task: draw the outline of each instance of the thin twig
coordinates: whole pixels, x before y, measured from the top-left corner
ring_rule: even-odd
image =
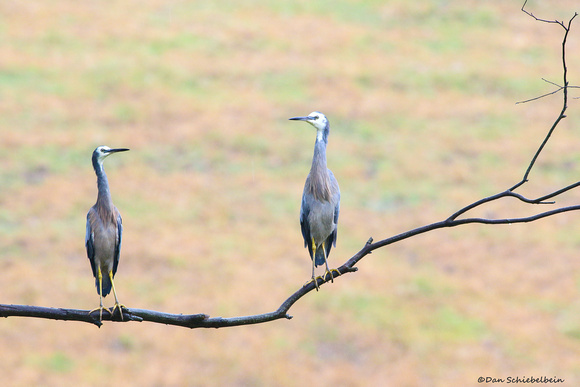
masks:
[[[555,20],[550,20],[542,19],[537,17],[532,13],[524,9],[527,3],[527,0],[525,0],[525,1],[521,9],[523,12],[527,14],[533,18],[537,21],[548,23],[552,23],[560,25],[564,28],[566,28],[562,22]]]
[[[525,100],[516,102],[516,104],[520,104],[527,103],[538,100],[545,97],[555,94],[563,89],[565,87],[560,87],[560,88],[551,92],[544,94],[540,96]]]

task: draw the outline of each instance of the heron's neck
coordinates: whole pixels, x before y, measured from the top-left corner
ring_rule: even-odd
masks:
[[[97,177],[98,196],[97,197],[97,208],[102,209],[104,213],[100,215],[104,216],[107,215],[112,214],[113,210],[113,205],[107,177],[102,166],[102,164],[98,164],[95,169]]]
[[[319,131],[315,145],[314,152],[310,174],[310,185],[309,189],[311,194],[318,200],[330,201],[331,194],[330,193],[330,180],[327,167],[326,154],[326,142],[321,136]]]
[[[326,154],[326,148],[327,144],[322,138],[320,133],[319,133],[316,140],[314,150],[312,165],[312,170],[320,168],[325,171],[327,167]]]
[[[322,130],[317,129],[317,142],[324,142],[325,146],[328,142],[328,139],[329,129],[327,124],[326,127]]]

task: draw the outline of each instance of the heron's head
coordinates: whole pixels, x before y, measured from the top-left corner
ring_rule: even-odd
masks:
[[[290,118],[290,120],[305,121],[309,123],[316,128],[318,132],[322,132],[328,129],[329,124],[328,120],[325,115],[317,111],[315,111],[304,117],[296,117]]]
[[[100,146],[95,149],[92,156],[93,164],[102,164],[103,160],[110,155],[114,153],[126,151],[130,150],[127,148],[117,148],[113,149],[107,146],[102,145],[104,146]]]

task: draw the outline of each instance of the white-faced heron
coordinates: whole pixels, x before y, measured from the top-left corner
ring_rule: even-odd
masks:
[[[321,113],[315,111],[305,117],[294,117],[289,120],[306,121],[316,128],[317,132],[311,169],[305,183],[302,199],[300,214],[300,223],[305,246],[309,251],[312,261],[312,280],[306,283],[314,282],[318,291],[318,277],[315,277],[315,267],[325,264],[326,268],[324,275],[329,274],[332,282],[334,277],[331,272],[335,271],[340,275],[337,269],[329,269],[327,260],[332,246],[336,246],[337,228],[340,206],[340,191],[338,183],[332,172],[327,167],[326,150],[330,128],[328,119]]]
[[[108,180],[103,168],[103,162],[105,158],[114,153],[130,150],[126,148],[112,149],[106,146],[98,146],[92,154],[92,162],[97,178],[98,194],[96,203],[89,211],[87,215],[85,245],[90,262],[97,290],[100,297],[100,307],[90,311],[100,310],[100,317],[102,321],[103,305],[103,297],[107,296],[112,288],[115,299],[114,312],[117,307],[123,319],[122,309],[123,305],[119,303],[115,289],[113,278],[117,270],[119,261],[123,228],[121,216],[118,210],[113,204],[109,187]]]

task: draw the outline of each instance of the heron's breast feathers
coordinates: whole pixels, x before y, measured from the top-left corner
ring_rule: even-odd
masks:
[[[330,178],[327,170],[321,172],[320,174],[316,171],[312,171],[309,178],[307,182],[308,183],[307,192],[312,195],[315,200],[320,201],[330,202],[332,197],[331,186]]]

